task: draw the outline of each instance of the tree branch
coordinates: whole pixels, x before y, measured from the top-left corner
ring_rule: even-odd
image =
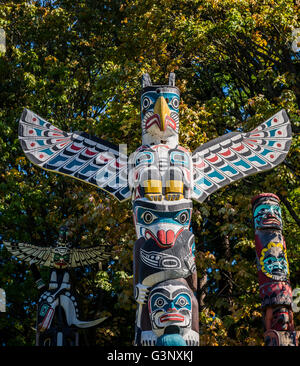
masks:
[[[295,212],[289,201],[288,201],[286,197],[285,197],[279,193],[277,193],[277,194],[280,199],[284,204],[292,217],[300,228],[300,219],[296,213]]]

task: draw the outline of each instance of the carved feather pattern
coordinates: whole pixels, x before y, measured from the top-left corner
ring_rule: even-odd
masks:
[[[19,141],[28,159],[33,163],[44,169],[52,171],[78,179],[93,185],[111,194],[120,201],[125,201],[131,197],[127,177],[127,155],[121,152],[118,146],[96,137],[93,137],[83,132],[67,133],[57,128],[30,110],[24,109],[19,124]]]
[[[192,198],[199,202],[203,202],[210,194],[223,187],[237,180],[253,174],[271,169],[282,162],[285,158],[291,145],[292,133],[290,122],[286,110],[282,110],[249,133],[232,132],[208,142],[196,149],[193,154],[194,178],[193,194]]]
[[[29,244],[23,243],[13,243],[4,241],[6,248],[15,256],[21,260],[33,264],[40,265],[48,267],[53,267],[53,259],[55,252],[56,247],[41,247]],[[69,259],[68,267],[78,267],[95,264],[105,260],[109,259],[113,256],[107,252],[107,246],[99,246],[95,247],[83,248],[79,249],[75,248],[68,249]]]

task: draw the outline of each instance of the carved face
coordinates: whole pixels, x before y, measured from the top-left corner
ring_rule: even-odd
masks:
[[[62,269],[66,268],[68,266],[70,258],[70,255],[69,248],[65,246],[59,246],[54,249],[53,264],[55,268]]]
[[[177,281],[165,281],[155,286],[150,292],[148,300],[148,308],[153,330],[159,337],[163,332],[164,328],[171,325],[176,325],[182,328],[190,328],[192,321],[192,304],[191,291],[183,284]]]
[[[275,309],[273,313],[272,324],[272,329],[274,329],[280,331],[287,331],[289,327],[290,321],[290,309],[289,309],[285,307],[281,307],[276,309]]]
[[[143,88],[143,92],[141,98],[141,109],[142,131],[143,145],[160,144],[162,143],[174,148],[178,143],[179,119],[179,111],[180,95],[179,91],[175,86],[153,85]]]
[[[162,248],[167,248],[173,246],[179,234],[184,230],[188,230],[190,225],[192,212],[190,205],[190,203],[185,205],[183,204],[168,205],[170,206],[156,204],[144,206],[143,202],[135,202],[134,207],[134,219],[138,238],[143,237],[147,240],[151,238],[154,239],[158,246]],[[166,207],[172,207],[171,211],[167,210]]]
[[[265,201],[264,201],[256,207],[254,211],[253,218],[254,216],[254,226],[256,230],[259,230],[271,228],[278,229],[282,229],[281,209],[279,205],[271,202]]]
[[[270,242],[266,248],[262,250],[260,260],[260,264],[263,272],[266,276],[276,280],[281,280],[279,281],[285,280],[289,274],[289,270],[286,251],[282,243],[276,243]]]

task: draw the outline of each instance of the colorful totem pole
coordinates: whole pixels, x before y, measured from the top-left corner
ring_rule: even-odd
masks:
[[[65,133],[31,111],[25,109],[21,117],[19,127],[19,139],[26,156],[34,163],[42,168],[73,177],[95,186],[109,193],[122,202],[131,198],[137,239],[134,249],[134,290],[137,304],[135,345],[199,345],[198,322],[198,306],[194,293],[197,287],[197,276],[194,257],[195,243],[191,230],[192,200],[203,202],[209,195],[232,182],[250,175],[271,169],[282,162],[288,152],[291,142],[291,126],[286,112],[282,110],[249,133],[232,132],[202,145],[192,153],[180,146],[178,142],[180,93],[175,84],[175,75],[171,72],[168,85],[153,85],[147,73],[142,78],[141,112],[142,144],[130,157],[128,163],[125,149],[83,132]]]
[[[36,343],[37,346],[79,346],[79,341],[78,328],[88,328],[99,324],[107,318],[98,319],[91,321],[79,321],[78,316],[79,311],[74,292],[71,285],[70,276],[68,269],[93,264],[109,258],[108,254],[104,253],[103,247],[93,247],[84,249],[72,248],[67,241],[67,227],[60,227],[60,235],[55,247],[40,247],[23,243],[18,243],[4,242],[7,249],[14,255],[20,259],[29,262],[40,295],[37,307],[37,321],[36,328],[37,332]],[[47,289],[40,275],[37,265],[42,265],[51,268],[50,282]]]
[[[297,339],[293,319],[293,313],[291,308],[292,302],[292,289],[289,280],[289,268],[287,254],[286,244],[282,233],[283,225],[281,214],[280,201],[278,197],[271,193],[262,193],[252,198],[253,216],[253,220],[255,232],[255,240],[258,272],[259,288],[260,295],[264,312],[265,338],[265,344],[268,346],[293,346],[297,345]]]

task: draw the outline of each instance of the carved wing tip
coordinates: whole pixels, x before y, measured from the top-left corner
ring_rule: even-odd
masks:
[[[20,121],[27,119],[26,118],[27,112],[28,114],[28,109],[26,108],[24,108],[21,115]]]
[[[289,122],[290,120],[287,112],[285,108],[282,109],[278,112],[280,113],[281,112],[283,116],[285,121]]]
[[[292,131],[291,122],[287,112],[285,109],[282,109],[281,112],[284,120],[287,124],[287,132],[288,138],[292,139]]]

